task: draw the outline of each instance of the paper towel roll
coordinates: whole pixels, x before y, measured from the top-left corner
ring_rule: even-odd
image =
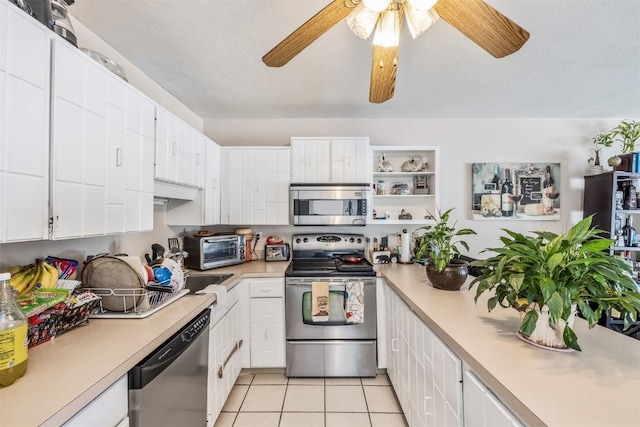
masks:
[[[408,233],[406,229],[404,229],[401,238],[401,259],[400,257],[401,262],[410,262],[411,260],[410,244],[411,240],[410,234]]]

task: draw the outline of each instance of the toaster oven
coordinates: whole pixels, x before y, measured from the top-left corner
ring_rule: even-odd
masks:
[[[245,260],[245,236],[235,234],[231,235],[223,235],[206,237],[184,236],[183,248],[188,253],[188,257],[184,259],[186,267],[202,270],[206,270],[243,263]]]

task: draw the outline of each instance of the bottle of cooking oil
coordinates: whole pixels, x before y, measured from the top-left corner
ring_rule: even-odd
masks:
[[[23,376],[27,369],[28,361],[28,343],[27,339],[28,325],[26,317],[20,309],[15,301],[10,283],[11,273],[0,273],[0,387],[6,387],[12,384],[17,379]]]

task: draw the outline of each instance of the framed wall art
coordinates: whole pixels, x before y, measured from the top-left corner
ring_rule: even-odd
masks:
[[[472,211],[474,220],[560,220],[560,188],[561,176],[560,163],[472,163]]]

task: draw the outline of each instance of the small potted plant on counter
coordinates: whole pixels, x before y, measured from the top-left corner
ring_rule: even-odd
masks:
[[[576,224],[565,235],[538,231],[529,237],[506,229],[507,237],[501,237],[504,247],[487,249],[496,253],[493,257],[483,260],[477,260],[470,264],[481,267],[482,274],[470,283],[470,289],[477,284],[475,302],[485,292],[494,292],[487,302],[489,312],[497,306],[514,308],[520,312],[521,320],[518,331],[518,337],[535,345],[564,351],[581,350],[571,325],[577,309],[591,327],[595,326],[603,315],[613,308],[622,314],[626,330],[635,320],[640,310],[640,296],[637,285],[631,277],[632,268],[623,258],[608,253],[612,240],[598,236],[602,231],[591,227],[593,217],[587,217]]]
[[[416,259],[426,258],[425,264],[427,277],[435,288],[447,290],[459,290],[466,280],[468,273],[468,262],[454,257],[461,254],[458,244],[468,251],[469,247],[465,241],[459,240],[460,236],[477,234],[472,229],[456,229],[456,223],[449,225],[449,219],[452,208],[443,213],[438,210],[438,214],[435,225],[429,225],[418,228],[418,230],[426,230],[420,238]]]

